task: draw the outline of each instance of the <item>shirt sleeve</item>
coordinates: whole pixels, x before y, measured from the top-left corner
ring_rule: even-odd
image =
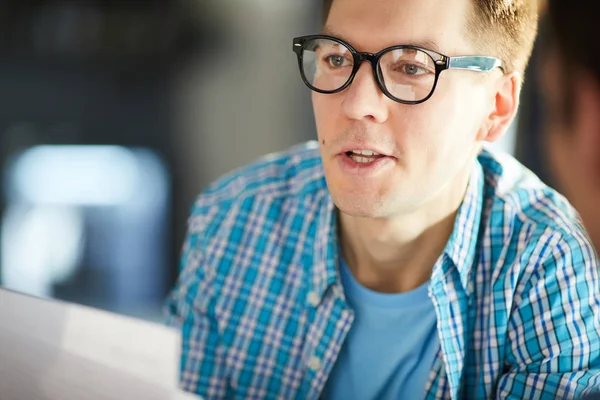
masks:
[[[201,250],[205,247],[202,239],[206,230],[206,226],[203,222],[199,228],[197,221],[193,230],[189,228],[182,251],[180,274],[176,285],[166,303],[167,324],[178,327],[181,332],[180,386],[183,390],[200,395],[206,400],[226,398],[226,385],[223,348],[220,344],[220,337],[218,323],[214,308],[214,287],[215,275],[214,270],[208,267]],[[193,214],[189,221],[194,219]]]
[[[531,274],[514,305],[508,327],[508,337],[505,353],[505,374],[501,376],[497,390],[497,399],[577,399],[586,394],[598,390],[600,383],[600,305],[598,263],[593,249],[586,238],[561,237],[551,243],[546,256],[531,269]]]

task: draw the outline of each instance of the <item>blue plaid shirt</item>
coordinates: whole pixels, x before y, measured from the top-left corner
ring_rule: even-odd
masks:
[[[190,218],[179,280],[167,304],[171,320],[182,328],[181,386],[209,399],[315,399],[319,398],[353,321],[353,312],[345,300],[339,277],[335,209],[327,189],[317,143],[311,143],[265,158],[220,179],[199,196]],[[464,201],[458,210],[453,233],[433,269],[428,290],[436,311],[440,348],[429,377],[425,393],[414,396],[430,399],[486,399],[491,398],[534,399],[576,398],[600,384],[600,306],[598,266],[594,252],[576,216],[566,201],[513,159],[483,150],[474,166]]]

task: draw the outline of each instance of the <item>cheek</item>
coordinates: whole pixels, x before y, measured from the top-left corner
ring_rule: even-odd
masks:
[[[468,169],[476,152],[475,149],[478,145],[476,138],[482,121],[481,115],[483,111],[481,94],[477,93],[468,94],[464,90],[461,94],[460,88],[447,85],[440,85],[433,97],[424,104],[421,110],[414,118],[417,135],[411,135],[410,141],[412,164],[418,167],[422,174],[429,177],[433,185],[441,186],[444,182],[448,182],[461,171]]]
[[[326,95],[313,92],[312,99],[313,109],[318,138],[323,138],[330,137],[335,131],[336,119],[339,114],[339,105],[337,105],[332,95]]]
[[[414,115],[413,123],[420,134],[416,135],[419,143],[427,148],[430,153],[434,153],[436,157],[455,156],[457,151],[466,150],[469,144],[473,144],[476,133],[475,115],[478,111],[469,107],[468,103],[462,102],[460,97],[448,92],[440,91],[440,95],[423,104],[418,113]]]
[[[417,105],[398,105],[392,108],[388,122],[397,142],[403,146],[414,150],[435,151],[440,148],[446,147],[446,141],[452,143],[449,138],[454,127],[461,118],[457,114],[454,106],[451,102],[445,101],[441,96],[438,98],[430,98],[427,102]]]
[[[484,84],[474,85],[468,85],[462,80],[449,78],[460,78],[458,77],[447,75],[445,81],[442,73],[438,86],[432,98],[432,110],[431,114],[435,116],[436,127],[441,135],[445,137],[451,136],[460,142],[463,139],[474,140],[477,132],[483,120],[485,112],[490,100],[484,96],[487,94],[483,88]]]

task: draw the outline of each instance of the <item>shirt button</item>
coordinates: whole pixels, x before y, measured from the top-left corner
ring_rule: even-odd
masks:
[[[309,292],[307,296],[307,301],[309,305],[313,307],[317,307],[318,306],[320,302],[320,298],[318,294],[315,292]]]
[[[314,356],[313,356],[309,359],[308,364],[309,369],[310,369],[315,372],[321,369],[321,361],[318,357]]]

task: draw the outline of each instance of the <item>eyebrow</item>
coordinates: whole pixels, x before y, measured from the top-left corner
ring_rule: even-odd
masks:
[[[444,54],[440,49],[439,45],[435,41],[427,39],[423,39],[425,40],[402,42],[404,43],[397,43],[400,45],[410,45],[427,49],[432,50],[440,54]],[[340,39],[350,44],[353,44],[348,40],[340,33],[335,31],[328,27],[324,27],[321,31],[321,34],[335,37]]]

